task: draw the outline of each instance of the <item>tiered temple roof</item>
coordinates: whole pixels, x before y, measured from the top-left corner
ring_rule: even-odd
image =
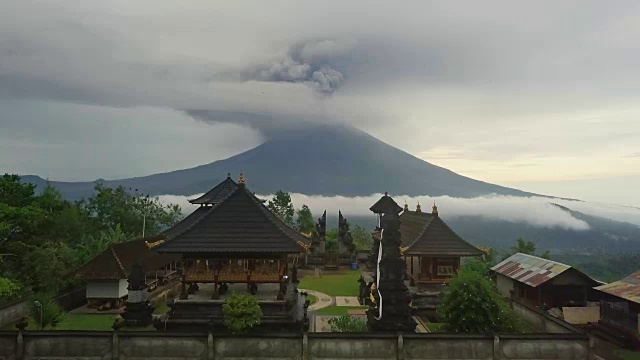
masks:
[[[216,186],[201,196],[195,199],[189,200],[189,202],[193,204],[204,205],[214,205],[220,202],[228,196],[232,192],[238,187],[237,183],[231,179],[231,175],[229,172],[226,179]]]
[[[403,254],[408,255],[412,254],[419,255],[448,256],[482,256],[484,252],[463,239],[457,234],[439,217],[437,213],[426,213],[406,210],[400,216],[401,225],[400,226]]]
[[[236,183],[228,178],[198,199],[192,201],[192,203],[207,204],[212,206],[203,206],[195,211],[178,224],[164,232],[167,241],[156,249],[161,253],[201,254],[258,253],[298,253],[305,252],[310,245],[310,241],[284,223],[280,219],[264,206],[263,202],[247,189],[243,180]]]
[[[397,213],[403,210],[389,195],[386,191],[384,195],[373,205],[370,208],[371,211],[377,214],[380,214],[391,209],[397,209]]]

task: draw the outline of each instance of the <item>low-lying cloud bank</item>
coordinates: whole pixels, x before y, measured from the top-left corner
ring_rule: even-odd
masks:
[[[414,197],[401,195],[392,197],[402,206],[406,202],[411,210],[415,210],[417,203],[421,204],[423,211],[431,211],[431,207],[435,201],[438,207],[440,215],[445,218],[451,218],[463,216],[477,216],[489,219],[520,223],[538,227],[583,231],[591,229],[588,223],[573,216],[553,203],[587,214],[640,225],[640,209],[631,208],[622,206],[537,197],[487,196],[472,198],[457,198],[446,196],[431,197],[426,195]],[[319,214],[326,209],[328,213],[337,213],[339,209],[347,216],[367,216],[372,215],[368,208],[383,195],[375,194],[366,197],[322,196],[315,196],[293,193],[291,195],[294,206],[298,208],[305,204],[309,206],[314,214]],[[192,196],[185,196],[166,195],[160,196],[161,200],[168,203],[175,203],[180,205],[185,213],[193,211],[196,207],[188,203],[188,199],[197,198],[199,193]],[[257,195],[261,198],[271,198],[271,195]]]

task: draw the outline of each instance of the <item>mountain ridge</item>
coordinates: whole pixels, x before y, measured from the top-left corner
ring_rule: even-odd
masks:
[[[381,192],[401,193],[409,195],[446,195],[458,197],[472,197],[491,194],[521,196],[539,196],[531,193],[469,178],[423,160],[383,142],[361,130],[346,126],[315,125],[306,128],[283,131],[254,148],[228,158],[190,168],[144,176],[113,180],[99,180],[87,182],[72,182],[48,181],[68,199],[77,200],[91,195],[96,182],[101,182],[107,186],[124,186],[152,195],[190,195],[207,191],[230,172],[235,176],[243,170],[253,191],[260,193],[272,193],[278,190],[314,195],[324,195],[363,196]],[[23,180],[42,186],[46,181],[39,177],[27,174]]]

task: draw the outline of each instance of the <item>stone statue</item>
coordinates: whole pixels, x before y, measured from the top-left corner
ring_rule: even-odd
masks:
[[[382,248],[382,257],[379,265],[380,275],[377,288],[383,301],[377,302],[375,307],[370,308],[367,312],[368,326],[371,331],[380,332],[414,332],[417,324],[411,315],[411,296],[403,280],[406,272],[406,264],[400,253],[401,240],[399,228],[400,224],[399,211],[395,208],[388,208],[383,212],[382,221],[383,234],[380,244]],[[382,312],[379,307],[382,302]]]

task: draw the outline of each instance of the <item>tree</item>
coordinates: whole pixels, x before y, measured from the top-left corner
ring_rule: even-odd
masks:
[[[17,296],[20,290],[20,286],[14,282],[7,278],[0,277],[0,303],[11,300]]]
[[[325,236],[325,250],[332,250],[337,248],[338,244],[337,245],[338,237],[338,228],[331,228],[326,231]]]
[[[121,228],[120,224],[117,224],[115,229],[109,228],[105,231],[101,231],[97,237],[92,235],[83,237],[77,249],[78,265],[87,262],[105,250],[111,245],[127,241],[133,238],[133,235],[124,233]]]
[[[504,257],[503,260],[516,253],[520,253],[535,256],[536,250],[537,250],[536,245],[533,241],[527,240],[523,238],[519,238],[515,240],[517,245],[511,248],[511,253]],[[543,253],[539,256],[545,259],[550,259],[550,253],[548,250]]]
[[[371,233],[364,228],[358,225],[356,225],[351,231],[352,236],[354,244],[356,245],[356,249],[361,250],[371,250],[373,246],[373,239]]]
[[[334,317],[328,320],[328,324],[330,325],[331,332],[347,332],[351,333],[356,332],[366,332],[368,331],[366,322],[348,315],[341,315],[343,316]]]
[[[307,234],[315,231],[315,224],[313,216],[311,211],[307,205],[303,204],[301,209],[296,210],[296,231]]]
[[[146,195],[128,192],[124,187],[120,186],[114,189],[106,187],[98,183],[95,187],[96,194],[82,203],[97,223],[98,228],[114,228],[119,224],[124,232],[128,234],[141,235],[144,226],[146,236],[155,235],[165,228],[174,225],[182,216],[179,205],[166,205],[161,203],[158,197],[152,198]]]
[[[67,314],[57,303],[52,295],[48,294],[39,294],[34,296],[30,305],[30,317],[39,329],[44,329],[47,327],[52,327],[54,328],[64,322],[67,318]]]
[[[260,324],[262,315],[262,311],[258,302],[253,296],[245,293],[233,293],[227,297],[222,307],[225,326],[234,334],[243,334],[247,332],[252,328]]]
[[[458,333],[492,334],[502,332],[516,332],[517,324],[516,317],[508,306],[505,300],[499,293],[493,283],[480,272],[469,268],[463,268],[451,280],[443,299],[443,304],[438,310],[447,331]]]
[[[293,219],[295,212],[289,193],[285,192],[281,190],[278,190],[275,195],[268,203],[267,208],[272,212],[286,224],[291,227],[295,226]]]

